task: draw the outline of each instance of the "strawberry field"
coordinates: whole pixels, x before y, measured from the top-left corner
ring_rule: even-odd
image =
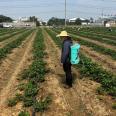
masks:
[[[96,116],[115,116],[116,112],[116,49],[116,28],[112,28],[111,33],[107,28],[99,27],[66,27],[68,28],[60,27],[54,28],[44,27],[33,29],[0,29],[0,86],[0,116],[57,116],[89,116],[87,115]],[[74,43],[78,43],[81,45],[80,54],[79,52],[80,61],[78,65],[72,65],[73,81],[73,87],[70,89],[65,89],[63,86],[65,82],[65,77],[64,72],[60,63],[60,57],[62,44],[62,40],[55,36],[63,30],[67,30],[72,39]]]

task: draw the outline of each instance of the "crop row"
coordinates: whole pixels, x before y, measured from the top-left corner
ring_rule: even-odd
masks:
[[[42,112],[47,109],[48,106],[51,100],[50,96],[45,97],[44,95],[44,98],[40,98],[36,97],[38,95],[42,81],[43,83],[45,79],[45,73],[46,75],[47,71],[45,67],[46,64],[45,63],[43,59],[45,54],[44,51],[45,48],[44,43],[43,37],[42,30],[38,29],[40,30],[38,31],[33,45],[33,61],[29,68],[24,71],[21,75],[21,81],[24,80],[27,82],[25,83],[23,83],[18,86],[18,89],[21,91],[23,91],[22,94],[19,95],[21,99],[18,99],[17,95],[17,93],[15,97],[9,100],[8,104],[9,106],[13,106],[17,104],[20,100],[22,102],[24,107],[29,107],[33,108],[33,115],[36,112]],[[26,113],[25,111],[21,111],[19,115],[20,116],[21,114],[25,114]]]
[[[30,30],[24,33],[15,40],[10,43],[8,43],[5,47],[1,48],[0,49],[0,60],[6,57],[8,53],[9,54],[12,50],[13,49],[19,46],[22,42],[23,41],[24,41],[29,34],[32,33],[32,30]]]
[[[2,36],[6,34],[8,34],[19,30],[17,29],[6,29],[8,30],[0,31],[0,36]]]
[[[13,30],[15,29],[10,29],[4,28],[0,28],[0,33],[8,32],[12,30]]]
[[[116,97],[116,75],[114,75],[110,72],[108,72],[102,68],[102,67],[95,63],[93,63],[91,59],[84,55],[85,54],[80,53],[80,62],[78,66],[75,67],[78,68],[80,71],[80,73],[83,77],[83,75],[89,77],[93,80],[97,81],[97,82],[101,83],[101,87],[98,90],[98,92],[104,92],[108,94]],[[60,43],[61,45],[61,43],[60,39],[56,38],[56,34],[51,31],[48,29],[46,29],[47,32],[58,46],[61,47]]]
[[[6,36],[2,37],[0,37],[0,42],[1,42],[14,36],[25,31],[27,30],[23,30],[25,29],[19,31],[13,32],[10,34]]]
[[[84,40],[80,38],[73,34],[69,34],[72,36],[73,40],[77,41],[82,45],[84,45],[88,47],[91,47],[93,50],[103,54],[108,55],[113,59],[116,60],[116,51],[114,50],[113,50],[106,48],[103,47],[94,43],[90,42],[86,40]],[[60,32],[57,30],[58,31],[55,30],[53,31]],[[75,38],[77,39],[74,39]]]
[[[84,32],[94,35],[107,39],[114,41],[113,40],[115,41],[116,39],[116,37],[111,35],[107,35],[107,33],[103,33],[105,34],[91,30],[81,30],[81,29],[77,32]],[[77,28],[74,30],[79,30]]]
[[[89,27],[85,28],[81,28],[82,31],[87,31],[91,32],[89,31],[93,32],[106,35],[110,36],[114,36],[115,38],[116,34],[116,28],[112,28],[112,31],[109,31],[109,28],[101,27]]]
[[[111,38],[107,39],[104,39],[104,37],[100,35],[88,32],[84,32],[75,30],[73,29],[68,28],[66,29],[67,31],[72,33],[83,37],[87,37],[89,39],[98,41],[111,45],[116,46],[116,41],[111,41]],[[113,40],[116,40],[116,38],[114,39],[113,37]]]

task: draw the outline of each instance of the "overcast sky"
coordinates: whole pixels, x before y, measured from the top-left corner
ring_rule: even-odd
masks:
[[[11,17],[14,18],[18,18],[26,16],[35,16],[39,17],[44,20],[48,20],[50,18],[54,16],[55,17],[64,18],[64,1],[66,0],[0,0],[0,14],[6,15]],[[96,18],[101,16],[103,9],[104,14],[111,14],[115,15],[116,13],[116,0],[67,0],[67,17],[69,18],[78,17],[87,18],[92,17]]]

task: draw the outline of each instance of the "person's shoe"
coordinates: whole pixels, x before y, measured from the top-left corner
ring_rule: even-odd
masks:
[[[71,88],[72,86],[72,84],[68,86]]]
[[[66,89],[68,89],[72,87],[73,86],[66,85],[62,86]]]

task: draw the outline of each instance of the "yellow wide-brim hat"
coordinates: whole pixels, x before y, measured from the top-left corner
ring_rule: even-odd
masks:
[[[70,35],[66,32],[68,31],[61,31],[61,33],[56,36],[59,37],[66,37]]]

